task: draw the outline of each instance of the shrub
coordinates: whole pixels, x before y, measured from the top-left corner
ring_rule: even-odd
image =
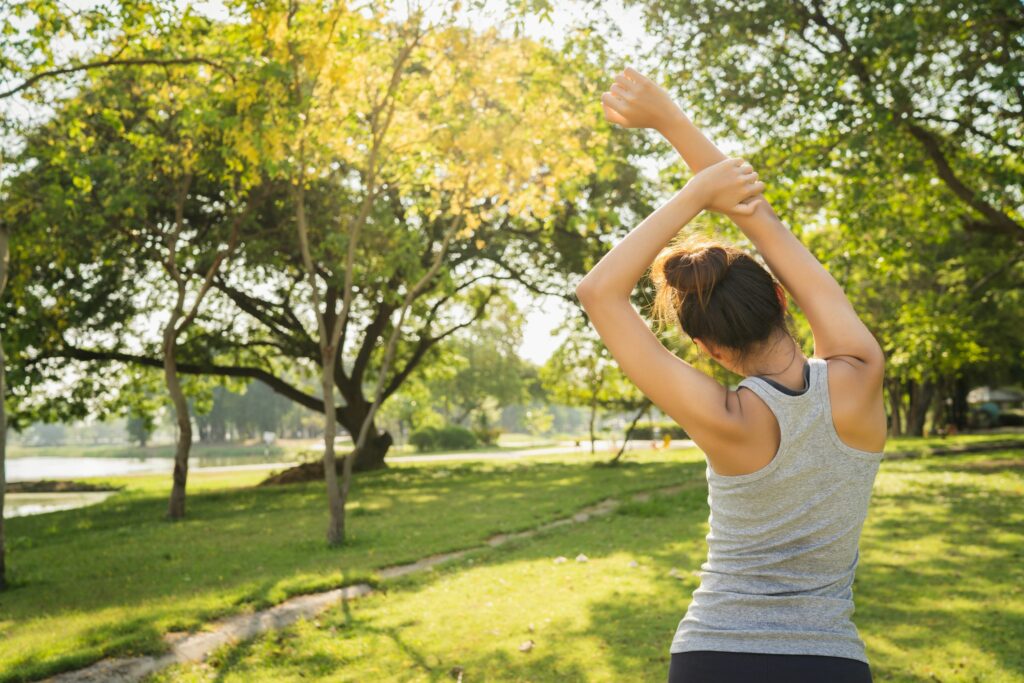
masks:
[[[467,449],[479,446],[479,442],[473,432],[460,426],[454,425],[449,425],[442,427],[426,427],[412,433],[409,438],[410,443],[420,452]]]
[[[685,439],[689,438],[684,429],[679,425],[673,421],[662,421],[660,422],[638,422],[634,429],[630,434],[630,439],[643,440],[656,438],[661,439],[667,432],[674,439]],[[654,435],[655,428],[659,430],[656,437]]]
[[[503,430],[499,427],[481,427],[474,427],[472,431],[481,444],[489,446],[494,446]]]
[[[999,426],[1020,426],[1024,425],[1024,411],[1004,411],[999,415],[998,422]]]

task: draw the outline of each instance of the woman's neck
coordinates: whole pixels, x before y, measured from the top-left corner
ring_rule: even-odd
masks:
[[[796,391],[800,391],[805,388],[804,369],[807,359],[796,343],[789,335],[785,335],[780,341],[768,349],[761,355],[750,360],[745,366],[747,376],[756,376],[767,377],[781,385]]]

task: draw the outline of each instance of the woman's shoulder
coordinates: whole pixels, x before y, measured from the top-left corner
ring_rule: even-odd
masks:
[[[884,447],[888,430],[883,393],[883,369],[873,364],[877,361],[866,361],[850,356],[835,356],[822,360],[826,369],[826,385],[833,424],[840,439],[843,443],[855,449],[872,452],[881,451]]]
[[[774,413],[765,400],[744,383],[734,391],[744,423],[743,439],[717,445],[712,450],[704,449],[716,473],[727,476],[746,475],[757,471],[768,465],[777,453],[781,443],[781,428]]]

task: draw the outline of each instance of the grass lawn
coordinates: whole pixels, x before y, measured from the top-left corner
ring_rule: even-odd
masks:
[[[590,468],[593,459],[577,455],[536,457],[526,461],[395,464],[388,470],[358,475],[350,495],[347,545],[333,550],[325,547],[326,507],[323,482],[267,488],[246,488],[266,477],[266,472],[190,473],[188,519],[177,524],[163,521],[170,476],[108,477],[101,481],[129,487],[100,504],[77,510],[7,520],[8,570],[13,589],[0,594],[0,681],[30,680],[111,655],[159,651],[164,631],[193,628],[218,616],[266,607],[294,594],[376,579],[376,567],[413,561],[429,554],[479,545],[496,533],[530,528],[621,492],[654,488],[703,477],[704,456],[692,450],[644,455],[616,468]]]
[[[216,473],[193,477],[189,520],[176,524],[161,521],[168,477],[120,477],[130,488],[102,504],[82,510],[9,520],[10,564],[17,588],[0,596],[0,680],[29,680],[113,653],[158,651],[164,631],[194,627],[216,616],[266,606],[292,594],[375,578],[373,568],[478,544],[493,533],[532,527],[607,497],[694,480],[699,485],[675,495],[623,506],[613,515],[479,551],[428,573],[385,582],[380,593],[360,598],[283,631],[219,651],[207,665],[177,667],[153,678],[158,681],[224,680],[445,681],[460,666],[467,681],[663,681],[671,638],[699,579],[693,574],[706,555],[707,511],[703,456],[697,450],[633,453],[621,468],[589,468],[589,458],[551,456],[522,461],[411,464],[357,477],[350,506],[349,545],[333,551],[325,548],[322,483],[265,489],[238,488],[262,479],[263,473]],[[1024,681],[1024,561],[1024,452],[1018,450],[883,462],[861,544],[854,619],[867,645],[876,681]],[[529,653],[518,650],[527,639],[534,642]]]
[[[886,440],[885,450],[890,453],[901,452],[909,452],[924,455],[931,449],[939,449],[968,446],[990,442],[1002,442],[1006,441],[1017,442],[1024,448],[1024,430],[1016,428],[987,433],[959,434],[946,437],[934,436],[924,438],[916,437],[891,437]]]
[[[450,681],[453,668],[461,667],[465,681],[663,681],[667,673],[668,646],[699,579],[691,573],[705,559],[707,526],[706,489],[699,488],[641,503],[626,504],[613,515],[476,553],[429,572],[387,583],[387,590],[329,610],[318,618],[217,652],[206,664],[174,667],[149,679],[154,682],[215,680],[222,681]],[[1014,451],[883,462],[861,544],[861,559],[855,584],[856,624],[865,641],[876,681],[1024,682],[1024,506],[1024,452]],[[580,552],[590,559],[583,564],[573,560]],[[534,641],[530,652],[518,649],[527,641]],[[554,563],[560,554],[570,561]]]

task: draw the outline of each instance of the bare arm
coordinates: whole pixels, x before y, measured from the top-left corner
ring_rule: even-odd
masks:
[[[681,425],[705,452],[723,453],[751,433],[735,394],[664,347],[630,302],[630,294],[659,251],[688,223],[705,208],[753,211],[753,203],[737,207],[740,202],[758,197],[764,185],[751,179],[734,160],[727,160],[698,174],[684,187],[646,218],[600,260],[576,287],[576,294],[591,323],[622,370],[657,407]]]
[[[824,358],[845,356],[878,368],[880,380],[883,363],[883,353],[874,337],[857,315],[839,284],[780,220],[766,200],[761,200],[750,215],[725,212],[752,242],[776,277],[793,297],[808,319],[814,339],[815,355]],[[634,70],[627,68],[612,87],[613,98],[604,99],[609,120],[632,127],[651,127],[657,129],[677,150],[694,173],[727,158],[690,120],[660,87]]]

